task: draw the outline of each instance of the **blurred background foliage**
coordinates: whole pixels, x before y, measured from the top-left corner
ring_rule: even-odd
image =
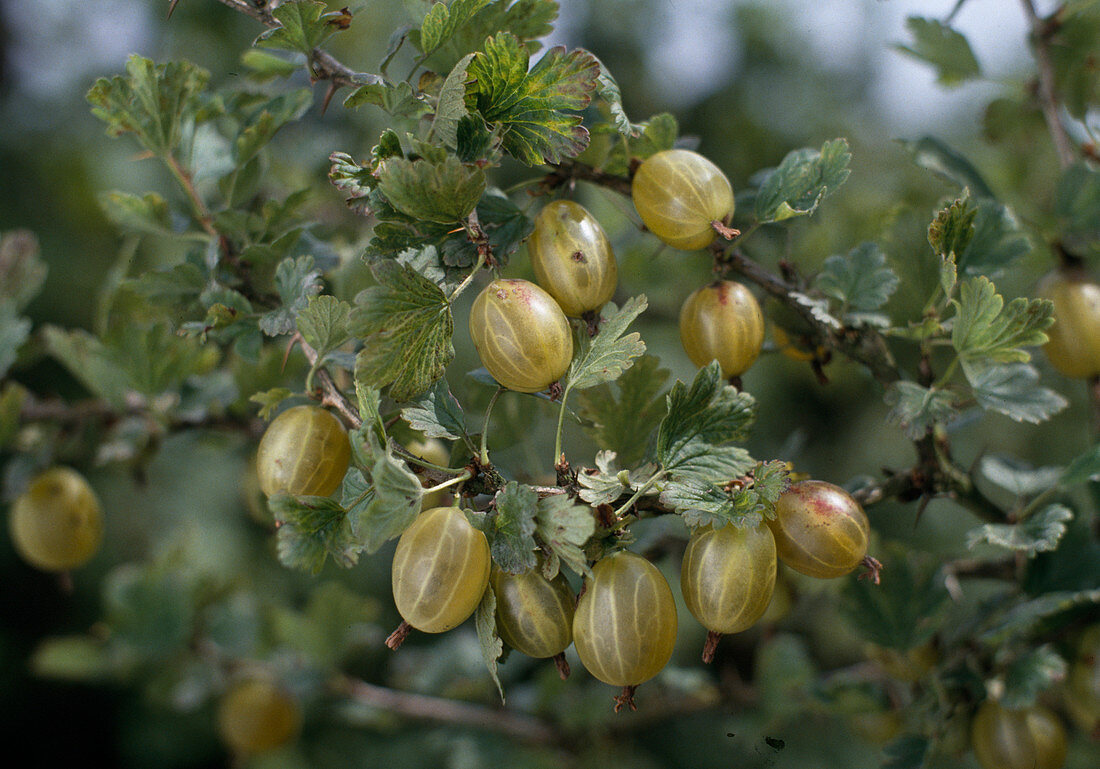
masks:
[[[724,641],[713,668],[697,662],[705,633],[682,607],[680,639],[671,666],[639,694],[639,713],[613,716],[609,691],[574,662],[574,676],[563,684],[550,665],[513,654],[500,669],[510,709],[562,725],[572,737],[565,744],[407,718],[348,699],[318,672],[330,667],[401,690],[494,705],[495,695],[470,624],[442,637],[415,636],[395,655],[380,643],[398,620],[389,592],[389,547],[346,571],[329,564],[318,578],[289,571],[275,559],[271,523],[249,478],[257,425],[250,393],[282,384],[300,390],[306,364],[272,348],[255,364],[236,364],[222,401],[235,429],[174,432],[135,449],[120,432],[92,436],[70,426],[18,438],[25,445],[51,441],[58,460],[84,469],[106,510],[105,547],[66,589],[18,561],[6,536],[0,539],[0,730],[32,751],[32,765],[53,766],[78,755],[83,766],[198,767],[226,765],[228,758],[214,735],[214,698],[233,671],[195,661],[214,658],[261,660],[303,697],[305,725],[295,746],[251,761],[255,766],[540,767],[846,767],[879,765],[891,704],[817,672],[866,675],[869,644],[842,580],[822,584],[784,572],[792,606],[786,616]],[[827,257],[871,239],[881,244],[903,284],[888,308],[895,319],[917,317],[937,274],[927,268],[926,225],[954,188],[916,163],[898,139],[941,138],[968,157],[1035,236],[1031,253],[997,284],[1005,297],[1026,296],[1055,260],[1041,237],[1049,222],[1059,164],[1040,114],[1027,100],[1034,69],[1018,4],[972,1],[956,20],[968,32],[987,75],[959,90],[932,83],[935,74],[892,48],[908,40],[906,10],[944,18],[955,3],[839,2],[670,2],[666,0],[568,0],[552,42],[590,49],[614,72],[633,120],[671,110],[694,145],[727,172],[736,191],[791,150],[846,136],[853,155],[851,179],[811,218],[755,235],[752,255],[770,266],[785,258],[812,275]],[[36,233],[49,269],[44,289],[26,312],[35,323],[104,331],[134,302],[119,286],[125,276],[178,262],[179,246],[168,238],[121,238],[96,200],[108,190],[180,194],[160,165],[136,156],[134,143],[109,140],[83,98],[94,77],[117,74],[131,51],[162,61],[185,58],[210,71],[214,86],[235,85],[246,76],[239,57],[261,30],[256,22],[212,0],[182,0],[168,22],[165,2],[0,0],[0,232],[22,227]],[[913,463],[912,443],[887,422],[881,389],[855,365],[839,359],[825,368],[829,384],[820,385],[811,368],[771,351],[743,379],[761,407],[749,447],[754,457],[789,459],[800,472],[841,484]],[[365,156],[389,120],[379,109],[344,110],[338,97],[323,115],[319,85],[308,113],[279,133],[265,159],[272,195],[311,187],[306,209],[320,251],[339,266],[329,275],[329,290],[348,301],[371,281],[360,256],[367,233],[326,179],[332,150]],[[616,301],[645,292],[651,305],[637,328],[675,380],[695,375],[677,339],[675,317],[685,296],[709,279],[710,262],[662,249],[633,225],[627,200],[583,185],[576,196],[598,216],[615,244],[622,279]],[[1004,453],[1036,466],[1064,465],[1091,445],[1087,388],[1037,360],[1045,382],[1068,397],[1071,406],[1038,427],[979,413],[956,422],[950,438],[963,465]],[[920,516],[915,505],[889,501],[869,509],[879,551],[919,572],[971,554],[964,536],[976,519],[951,501],[935,500]],[[506,475],[530,482],[552,480],[553,408],[539,401],[509,393],[494,411],[494,455]],[[327,46],[338,59],[371,72],[408,13],[398,0],[353,4],[353,26]],[[33,392],[79,399],[82,386],[32,342],[12,376]],[[637,548],[651,547],[675,587],[684,530],[678,519],[639,523]],[[489,395],[462,375],[479,365],[460,320],[450,386],[473,414]],[[964,618],[997,589],[978,581],[947,611]],[[1100,765],[1100,750],[1077,730],[1068,766]],[[566,434],[565,453],[587,464],[595,450],[580,429]],[[1082,496],[1074,535],[1087,541],[1095,504]],[[529,170],[508,163],[493,176],[502,189],[529,177]],[[114,634],[110,661],[82,640],[109,632]],[[5,490],[30,469],[12,461],[5,468]],[[507,269],[510,277],[530,277],[522,252]],[[977,766],[970,755],[948,755],[942,766]],[[1061,568],[1037,557],[1035,580]],[[200,627],[205,645],[180,655]]]

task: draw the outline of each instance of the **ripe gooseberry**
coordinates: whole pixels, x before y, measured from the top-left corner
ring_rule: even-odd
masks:
[[[583,666],[596,678],[611,685],[625,687],[617,702],[616,711],[623,705],[632,706],[632,692],[635,687],[653,677],[666,665],[672,654],[677,634],[677,617],[674,598],[667,581],[658,569],[645,558],[626,551],[620,551],[602,559],[593,566],[591,578],[586,578],[586,588],[577,605],[573,623],[574,644]]]
[[[971,725],[971,742],[975,755],[984,769],[1059,769],[1065,762],[1067,751],[1067,738],[1062,724],[1052,712],[1040,705],[1022,710],[1011,710],[992,700],[986,700],[979,707]]]
[[[759,304],[750,291],[742,284],[730,281],[718,281],[693,292],[685,301],[680,312],[680,335],[685,352],[695,365],[702,367],[717,359],[725,378],[739,376],[751,367],[759,355],[764,339],[764,318]]]
[[[535,658],[553,657],[564,651],[572,642],[572,626],[575,610],[576,598],[561,572],[552,580],[547,580],[537,568],[518,575],[513,575],[493,567],[491,581],[497,602],[496,615],[498,631],[501,637],[509,646],[526,655]]]
[[[459,625],[474,612],[481,600],[489,580],[491,560],[488,542],[484,534],[472,526],[459,507],[436,507],[421,512],[399,539],[392,562],[392,589],[396,607],[406,623],[423,632],[436,633],[447,631]]]
[[[715,237],[714,222],[722,222],[732,215],[735,206],[732,188],[727,177],[714,163],[698,153],[681,149],[660,151],[643,161],[636,171],[632,183],[632,197],[635,207],[647,228],[668,245],[681,250],[698,250],[710,244]]]
[[[538,392],[545,389],[564,375],[572,360],[573,340],[569,322],[552,296],[535,284],[521,279],[497,279],[487,285],[472,304],[469,323],[471,337],[483,365],[502,386],[520,392]]]
[[[703,655],[704,662],[710,661],[720,635],[741,632],[756,623],[768,608],[775,586],[777,566],[775,540],[769,528],[761,524],[755,527],[741,528],[729,524],[717,529],[707,527],[694,531],[688,543],[681,565],[681,590],[687,607],[699,622],[710,631]]]
[[[1039,283],[1038,292],[1041,297],[1052,300],[1055,323],[1046,330],[1049,339],[1044,350],[1053,367],[1064,375],[1074,378],[1090,378],[1100,375],[1100,285],[1092,281],[1080,270],[1052,272]]]
[[[866,557],[869,539],[869,522],[859,503],[840,487],[823,481],[807,480],[792,484],[789,490],[781,495],[776,505],[776,517],[767,522],[775,537],[778,556],[786,564],[797,571],[812,577],[827,578],[839,577],[853,571]]]
[[[350,443],[344,426],[336,416],[321,407],[309,405],[300,405],[288,409],[277,416],[268,427],[260,441],[257,456],[257,471],[262,491],[269,497],[281,491],[293,495],[329,496],[339,487],[347,471],[351,454]]]
[[[583,207],[571,201],[559,200],[545,205],[536,218],[533,232],[527,243],[530,259],[538,282],[554,299],[567,316],[580,317],[586,313],[599,310],[613,296],[617,283],[617,264],[607,236],[597,220]]]
[[[83,476],[70,468],[54,467],[43,472],[33,479],[26,490],[16,499],[12,507],[9,522],[13,544],[21,557],[34,567],[48,571],[65,571],[81,566],[93,556],[100,546],[103,526],[101,508],[93,491]]]
[[[262,678],[247,678],[233,685],[222,698],[218,710],[218,731],[224,743],[237,755],[252,755],[267,752],[290,742],[297,734],[301,725],[301,714],[299,706],[292,694],[273,681]]]

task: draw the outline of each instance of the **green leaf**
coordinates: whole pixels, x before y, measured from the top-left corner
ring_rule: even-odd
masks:
[[[557,563],[563,564],[579,575],[590,574],[583,548],[595,531],[595,518],[591,508],[577,503],[565,493],[539,498],[536,511],[536,533],[544,548],[553,557],[544,564],[543,574],[550,580],[557,574]]]
[[[583,109],[589,104],[599,72],[599,64],[591,54],[581,50],[566,52],[562,46],[551,49],[528,71],[528,53],[516,36],[510,33],[502,33],[485,40],[484,47],[469,65],[468,73],[475,82],[468,96],[468,106],[478,111],[488,123],[499,126],[505,151],[526,164],[557,163],[580,154],[588,145],[589,137],[579,114],[571,114]]]
[[[1007,709],[1022,709],[1032,707],[1035,703],[1038,695],[1065,679],[1067,672],[1067,663],[1048,643],[1027,652],[1011,664],[1005,672],[1005,690],[1001,702]]]
[[[269,618],[274,644],[298,652],[321,668],[335,667],[357,646],[365,646],[373,636],[371,622],[377,619],[379,605],[367,597],[354,592],[338,582],[325,582],[311,591],[305,611],[297,611],[285,606],[271,606],[264,619]]]
[[[979,405],[983,408],[1001,413],[1019,422],[1039,423],[1048,419],[1054,414],[1067,407],[1068,401],[1061,395],[1053,390],[1038,386],[1039,372],[1032,366],[1020,363],[1006,364],[968,364],[964,361],[963,368]]]
[[[329,556],[344,569],[354,566],[358,558],[347,513],[338,501],[326,497],[306,496],[296,497],[279,492],[268,499],[268,505],[276,519],[281,522],[276,535],[276,549],[279,560],[286,567],[318,574]]]
[[[9,381],[4,383],[0,392],[0,450],[5,450],[19,430],[21,423],[21,413],[23,405],[30,392],[14,381]]]
[[[577,476],[580,487],[578,496],[590,505],[611,504],[625,494],[629,495],[639,489],[655,475],[658,469],[655,464],[649,463],[630,471],[620,469],[615,452],[603,450],[596,453],[594,468],[583,468]]]
[[[9,302],[17,312],[21,311],[38,295],[47,273],[47,266],[41,258],[38,240],[33,233],[27,230],[15,230],[0,234],[0,302]]]
[[[305,342],[315,349],[320,357],[337,348],[350,338],[349,321],[351,309],[348,304],[330,295],[309,296],[306,306],[298,313],[296,324]]]
[[[1054,211],[1059,220],[1065,246],[1070,252],[1093,258],[1100,256],[1100,172],[1091,169],[1087,166],[1079,163],[1069,168],[1063,173],[1055,192]]]
[[[1083,608],[1094,612],[1100,603],[1100,589],[1077,591],[1054,591],[1017,603],[995,619],[981,635],[979,640],[993,647],[1001,646],[1010,639],[1028,634],[1044,623],[1062,614]]]
[[[584,389],[615,380],[633,364],[633,359],[645,353],[645,345],[637,331],[623,337],[627,327],[649,306],[646,297],[642,295],[628,300],[621,309],[616,310],[612,304],[605,305],[600,330],[587,347],[574,356],[568,372],[565,386],[567,390]]]
[[[316,269],[313,257],[306,255],[295,258],[289,257],[281,261],[276,269],[275,278],[275,286],[282,302],[282,306],[265,314],[259,321],[260,329],[269,336],[288,334],[295,330],[297,316],[308,304],[310,297],[320,293],[322,287],[320,270]]]
[[[366,289],[356,297],[357,307],[352,313],[351,326],[353,334],[363,340],[364,346],[357,356],[355,373],[356,381],[378,389],[390,384],[390,396],[397,401],[406,401],[423,394],[443,375],[454,354],[452,339],[454,324],[450,303],[441,290],[410,267],[393,262],[381,262],[371,268],[380,285]]]
[[[55,358],[91,392],[105,399],[113,406],[121,411],[126,410],[126,394],[129,388],[129,380],[106,347],[99,339],[82,330],[67,331],[48,325],[43,332],[47,350]]]
[[[489,0],[452,0],[450,5],[441,2],[433,5],[423,20],[420,27],[419,46],[423,52],[430,54],[435,51],[454,36],[458,29],[470,21],[475,14],[488,4]]]
[[[880,585],[868,580],[846,579],[844,586],[844,609],[852,624],[866,639],[880,646],[904,651],[920,645],[933,636],[943,623],[948,609],[948,594],[936,559],[905,551],[899,545],[890,549],[890,557],[882,559],[890,565]]]
[[[498,634],[496,622],[496,597],[491,585],[486,588],[478,607],[475,612],[475,624],[482,656],[491,677],[496,685],[503,705],[505,700],[502,686],[499,678],[497,661],[503,653],[503,643]]]
[[[536,530],[536,518],[538,495],[532,487],[520,485],[512,480],[495,496],[495,513],[491,515],[487,534],[494,562],[504,571],[511,574],[518,574],[528,571],[537,565],[534,551],[536,546],[533,536]]]
[[[883,749],[887,760],[882,764],[881,769],[925,769],[931,746],[930,742],[926,737],[915,735],[903,735],[892,742]]]
[[[1049,300],[1019,298],[1012,300],[1005,308],[1003,298],[997,293],[994,284],[983,276],[962,282],[959,287],[959,298],[951,301],[956,310],[952,332],[952,343],[963,362],[990,361],[1000,363],[1020,362],[1025,363],[1030,360],[1030,354],[1021,348],[1043,345],[1048,339],[1044,331],[1053,323],[1052,306]]]
[[[295,394],[290,390],[283,387],[279,387],[252,394],[249,398],[250,402],[259,404],[261,407],[258,413],[259,417],[265,421],[271,419],[281,403]]]
[[[616,143],[603,166],[607,173],[615,175],[624,175],[628,173],[633,159],[642,160],[660,151],[673,148],[679,135],[679,126],[674,116],[669,113],[659,113],[643,123],[631,125],[629,141],[621,141]]]
[[[1078,484],[1097,479],[1100,474],[1100,444],[1098,444],[1074,459],[1065,470],[1058,482],[1061,486],[1068,488]]]
[[[96,682],[107,680],[114,672],[114,664],[107,645],[101,640],[87,636],[74,636],[46,638],[35,650],[30,659],[30,668],[35,676],[48,679],[69,681]]]
[[[552,24],[558,13],[557,0],[493,0],[464,23],[457,26],[449,39],[442,42],[435,52],[426,59],[425,66],[437,72],[449,71],[459,59],[469,52],[480,50],[488,36],[508,32],[521,40],[526,50],[532,54],[542,46],[537,40],[546,36],[554,29]],[[414,29],[409,34],[409,39],[422,51],[429,51],[421,39],[421,30]]]
[[[599,74],[597,78],[596,91],[598,95],[607,105],[612,118],[612,122],[616,130],[623,136],[628,138],[636,135],[635,128],[629,120],[623,107],[620,87],[606,66],[597,58],[599,69]]]
[[[1072,510],[1062,505],[1054,504],[1046,507],[1030,516],[1020,523],[1012,524],[985,524],[970,530],[967,534],[967,547],[972,549],[979,544],[985,543],[1033,556],[1037,553],[1054,551],[1066,530],[1066,523],[1073,518]]]
[[[967,275],[996,275],[1032,250],[1031,242],[1021,228],[1013,213],[1006,207],[988,199],[978,201],[973,236],[963,251],[957,254],[958,270]]]
[[[86,95],[95,116],[106,122],[108,134],[115,137],[131,132],[144,147],[159,157],[168,158],[180,144],[183,126],[196,120],[199,112],[199,97],[206,86],[210,74],[189,62],[174,62],[158,65],[148,59],[133,54],[126,63],[128,77],[99,78]]]
[[[425,160],[411,161],[395,157],[387,158],[379,168],[379,188],[393,207],[412,218],[447,224],[463,221],[475,207],[485,190],[486,182],[483,170],[478,167],[465,165],[454,156],[449,156],[441,163],[436,164]]]
[[[291,59],[265,51],[252,48],[242,53],[240,63],[251,71],[249,77],[255,81],[264,82],[279,77],[289,77],[297,72],[303,66],[302,62]]]
[[[32,324],[30,320],[17,315],[14,303],[4,300],[0,300],[0,378],[4,377],[17,358],[18,350],[29,337],[31,332]]]
[[[429,113],[431,108],[423,94],[415,91],[409,83],[402,81],[395,84],[383,82],[372,82],[358,87],[342,102],[346,108],[353,109],[367,104],[376,106],[395,117],[415,120]]]
[[[940,211],[930,225],[928,231],[928,240],[934,252],[944,258],[954,255],[956,258],[965,251],[974,234],[974,221],[978,211],[967,194],[950,204]],[[950,284],[954,286],[954,279]]]
[[[806,148],[790,152],[776,169],[767,176],[761,185],[756,197],[755,212],[756,218],[763,223],[782,221],[792,217],[812,214],[824,198],[831,194],[848,178],[850,171],[848,167],[851,157],[847,141],[843,137],[824,143],[820,151]]]
[[[735,494],[714,484],[694,479],[664,483],[660,493],[660,501],[683,517],[685,525],[693,529],[705,526],[719,528],[731,523],[739,528],[757,526],[763,520],[761,511],[754,507],[754,499],[749,495]]]
[[[449,73],[441,88],[429,135],[437,138],[450,148],[458,148],[458,129],[460,121],[469,115],[465,102],[465,98],[469,77],[467,69],[475,54],[471,53],[462,58]],[[441,4],[434,8],[442,8]]]
[[[237,137],[234,146],[235,163],[238,167],[242,167],[267,145],[278,131],[288,123],[295,121],[302,117],[312,104],[312,92],[308,89],[298,89],[289,93],[283,94],[263,102],[252,109],[248,120]]]
[[[897,49],[934,66],[937,71],[937,82],[946,86],[956,86],[969,79],[981,76],[981,70],[966,37],[937,20],[912,16],[907,19],[907,27],[913,36],[914,41],[912,46],[898,45]]]
[[[368,480],[374,492],[369,497],[364,494],[362,501],[349,510],[349,517],[355,538],[367,552],[373,554],[387,541],[400,536],[416,517],[420,510],[423,488],[418,478],[408,468],[406,463],[380,447],[374,435],[370,432],[369,439],[373,460]]]
[[[888,386],[885,395],[886,404],[892,407],[886,419],[891,423],[901,427],[909,439],[917,440],[925,436],[936,423],[945,424],[953,420],[958,414],[955,406],[956,396],[949,391],[923,387],[913,382],[897,381]]]
[[[1077,12],[1069,14],[1059,14],[1057,33],[1049,37],[1049,49],[1055,77],[1055,90],[1071,115],[1079,121],[1084,121],[1088,112],[1100,102],[1100,77],[1097,77],[1096,62],[1100,57],[1100,12],[1095,3],[1081,3]]]
[[[720,367],[715,361],[698,372],[690,388],[680,381],[676,382],[667,398],[668,412],[659,425],[655,457],[666,472],[680,480],[723,483],[745,474],[751,467],[751,460],[744,449],[727,445],[731,442],[744,440],[755,417],[755,400],[748,394],[737,390],[722,379]]]
[[[441,378],[431,389],[410,405],[401,410],[401,416],[411,428],[430,438],[443,438],[452,440],[469,439],[464,413],[460,404],[452,393],[446,380]]]
[[[978,465],[978,469],[986,479],[1018,497],[1028,497],[1042,492],[1060,482],[1070,470],[1057,467],[1036,467],[1010,456],[992,454],[983,456]],[[1100,456],[1095,449],[1094,454]]]
[[[759,682],[760,705],[764,713],[773,718],[795,715],[806,707],[817,675],[814,663],[804,640],[796,634],[780,632],[763,641],[758,648],[755,661],[754,681]]]
[[[105,192],[98,195],[98,201],[110,221],[120,229],[132,232],[161,235],[170,234],[171,228],[169,207],[165,199],[156,193],[147,193],[144,197],[121,192]]]
[[[961,188],[967,188],[975,197],[991,199],[995,197],[991,189],[977,170],[966,158],[938,139],[927,136],[915,141],[899,140],[900,144],[911,154],[918,165],[931,171]]]
[[[817,277],[815,283],[818,289],[848,307],[863,311],[873,311],[884,305],[896,290],[899,282],[898,276],[887,264],[885,255],[877,245],[868,242],[855,247],[846,256],[834,255],[826,259],[822,271]]]
[[[136,654],[140,659],[161,661],[177,655],[185,648],[194,626],[195,602],[189,582],[179,565],[146,564],[125,564],[114,569],[107,575],[103,585],[103,600],[111,645],[132,661]]]
[[[291,0],[280,5],[272,13],[281,26],[269,30],[260,35],[255,42],[255,46],[295,51],[311,57],[313,49],[319,47],[333,34],[341,28],[341,21],[347,18],[342,12],[327,13],[327,4],[318,0]]]
[[[666,412],[666,400],[662,397],[664,385],[669,376],[669,371],[660,367],[660,360],[655,356],[643,355],[613,383],[604,383],[581,392],[578,413],[584,422],[583,428],[600,448],[615,452],[624,466],[632,467],[645,455],[649,439]]]

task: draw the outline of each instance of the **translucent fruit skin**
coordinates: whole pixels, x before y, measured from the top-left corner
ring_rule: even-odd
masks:
[[[635,686],[655,676],[670,659],[676,641],[677,621],[674,597],[667,581],[658,569],[643,557],[622,550],[599,561],[592,569],[594,575],[586,581],[588,587],[578,602],[573,623],[574,644],[583,665],[597,679],[615,686]]]
[[[979,707],[971,725],[971,743],[976,756],[983,769],[1058,769],[1064,764],[1067,752],[1067,741],[1064,729],[1055,715],[1045,708],[1037,706],[1023,710],[1010,710],[991,700],[986,700]]]
[[[573,340],[568,320],[552,296],[534,283],[519,279],[497,279],[488,284],[475,300],[471,309],[469,325],[471,337],[483,365],[500,384],[509,389],[521,392],[540,392],[561,378],[569,367],[573,353]]]
[[[750,368],[757,358],[763,345],[765,326],[763,313],[758,302],[749,290],[738,282],[720,281],[697,290],[685,300],[680,313],[680,335],[685,352],[695,365],[702,367],[717,359],[725,377],[739,376]]]
[[[9,522],[13,544],[21,557],[32,566],[45,571],[66,571],[83,565],[98,551],[102,538],[102,512],[97,498],[85,479],[76,471],[62,467],[55,467],[45,471],[34,478],[25,492],[18,497],[12,506]]]
[[[257,470],[261,489],[267,497],[282,491],[292,495],[329,496],[339,487],[347,471],[351,454],[350,443],[345,429],[337,417],[323,408],[309,405],[302,405],[288,409],[277,416],[268,427],[260,441],[257,456]]]
[[[1050,273],[1038,285],[1039,295],[1052,301],[1055,324],[1046,330],[1049,340],[1044,350],[1053,367],[1068,377],[1077,378],[1090,378],[1100,375],[1100,285],[1090,280],[1080,271]]]
[[[681,250],[698,250],[710,244],[716,235],[711,223],[727,219],[734,212],[734,196],[729,180],[717,166],[698,153],[681,149],[673,149],[656,153],[645,160],[636,171],[632,184],[632,197],[635,207],[647,228],[668,245]]]
[[[296,737],[301,725],[301,713],[297,702],[292,695],[273,682],[262,679],[248,679],[236,684],[224,695],[219,706],[218,719],[219,732],[226,745],[236,754],[243,755],[264,753],[284,745]]]
[[[458,507],[437,507],[422,512],[399,538],[392,564],[392,589],[396,606],[403,619],[416,629],[430,633],[444,632],[458,626],[472,614],[480,602],[489,580],[491,560],[489,546],[485,535],[470,524]]]
[[[741,632],[756,623],[769,607],[776,581],[777,561],[774,537],[765,524],[744,529],[729,525],[718,529],[704,528],[693,533],[685,551],[681,568],[681,590],[687,607],[700,623],[710,631],[726,634]]]
[[[496,614],[498,631],[502,639],[515,650],[534,658],[552,657],[565,650],[572,642],[572,626],[575,610],[576,598],[563,575],[559,573],[553,580],[548,580],[536,569],[517,575],[512,575],[493,567],[491,581],[497,602]]]
[[[867,552],[869,536],[869,522],[860,505],[844,489],[823,481],[809,480],[793,484],[789,490],[781,496],[776,506],[776,518],[767,522],[775,537],[778,556],[786,564],[800,573],[819,578],[834,578],[850,573],[861,563]]]
[[[535,220],[534,231],[527,242],[530,259],[538,284],[552,296],[567,316],[580,317],[586,312],[599,310],[613,295],[617,285],[617,263],[607,236],[597,220],[583,207],[571,201],[560,200],[546,204]]]

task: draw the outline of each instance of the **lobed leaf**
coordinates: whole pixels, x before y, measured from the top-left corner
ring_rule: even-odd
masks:
[[[755,417],[755,401],[751,396],[732,387],[722,379],[720,368],[716,361],[699,371],[690,387],[678,380],[667,397],[668,412],[659,425],[656,449],[656,459],[669,475],[681,480],[724,483],[745,474],[753,465],[745,449],[726,445],[733,441],[744,440]]]
[[[1020,226],[1013,213],[1007,207],[987,199],[978,201],[972,237],[964,250],[956,255],[959,271],[967,275],[985,275],[994,276],[1031,251],[1031,242]]]
[[[557,163],[580,154],[588,145],[589,137],[579,114],[571,114],[585,108],[590,101],[600,69],[597,60],[590,54],[581,50],[566,52],[562,46],[551,49],[528,71],[528,53],[515,35],[505,32],[485,40],[484,47],[469,64],[468,72],[474,83],[467,95],[467,106],[477,110],[489,124],[499,125],[504,149],[515,158],[529,165]]]
[[[447,146],[453,148],[458,148],[458,130],[460,122],[470,114],[466,106],[465,98],[469,77],[467,69],[475,54],[471,53],[462,58],[451,70],[441,87],[429,135],[437,138]],[[444,7],[436,4],[435,8]]]
[[[364,290],[356,298],[357,308],[352,312],[351,331],[365,343],[356,359],[355,380],[375,388],[390,386],[390,396],[397,401],[409,400],[426,392],[436,380],[443,376],[447,365],[454,357],[452,339],[454,324],[450,303],[441,290],[410,267],[392,261],[376,263],[371,270],[381,285]]]
[[[488,4],[490,0],[452,0],[451,4],[440,3],[434,4],[421,22],[419,38],[419,46],[424,53],[431,54],[451,39],[460,28],[471,20],[475,14]]]
[[[848,178],[851,156],[847,141],[842,137],[825,143],[820,150],[808,148],[793,151],[786,156],[777,168],[765,178],[756,196],[755,215],[758,221],[765,223],[781,221],[793,217],[812,214],[823,199],[834,192]]]
[[[566,377],[565,386],[567,390],[584,389],[615,380],[627,369],[633,365],[633,359],[645,353],[645,345],[637,332],[623,336],[627,328],[648,306],[646,297],[641,295],[628,300],[621,309],[616,310],[612,304],[605,305],[600,331],[579,354],[575,354]]]
[[[610,154],[604,163],[604,169],[608,174],[625,175],[629,172],[631,162],[635,159],[642,160],[660,151],[673,148],[679,135],[679,127],[676,119],[671,113],[661,113],[640,124],[631,124],[628,141],[616,142]]]
[[[655,464],[649,463],[630,471],[619,469],[615,452],[603,450],[596,453],[594,468],[584,468],[576,475],[580,487],[578,496],[595,507],[601,504],[612,504],[624,494],[629,494],[636,491],[648,482],[658,469]]]
[[[261,330],[269,336],[288,334],[295,330],[297,314],[306,307],[311,296],[321,293],[321,271],[315,267],[314,257],[307,255],[296,257],[288,257],[280,262],[275,272],[275,286],[281,300],[281,306],[263,315],[259,322]]]
[[[1015,709],[1029,708],[1035,704],[1038,695],[1065,679],[1068,667],[1066,662],[1048,643],[1028,651],[1008,666],[1004,677],[1005,689],[1001,701],[1006,708]]]
[[[978,465],[978,469],[984,477],[1001,488],[1019,497],[1027,497],[1040,493],[1060,482],[1070,472],[1069,468],[1051,467],[1036,467],[1010,456],[993,454],[983,456]]]
[[[851,250],[846,256],[836,255],[828,257],[815,281],[816,287],[824,293],[842,303],[845,307],[865,311],[875,310],[885,304],[896,290],[899,282],[897,274],[887,265],[886,256],[875,243],[863,243]]]
[[[665,414],[667,405],[663,390],[670,371],[660,367],[660,359],[647,354],[639,357],[613,384],[605,382],[581,392],[578,414],[583,421],[582,427],[601,449],[615,452],[622,464],[628,467],[633,466],[645,456],[652,434]]]
[[[885,395],[886,404],[892,407],[886,420],[902,428],[909,439],[917,440],[925,436],[935,424],[951,422],[958,414],[956,407],[956,396],[949,391],[933,388],[926,388],[913,382],[905,381],[897,381],[888,386]]]
[[[1073,517],[1073,513],[1068,507],[1056,504],[1048,506],[1016,524],[985,524],[970,530],[967,534],[967,547],[972,549],[979,544],[986,543],[1013,551],[1033,556],[1037,553],[1054,551],[1066,531],[1066,525]]]
[[[590,571],[583,548],[595,531],[595,518],[591,508],[577,503],[568,495],[560,494],[538,498],[536,513],[536,533],[543,547],[554,558],[547,562],[554,567],[550,570],[544,565],[543,575],[550,580],[557,574],[557,562],[567,565],[577,575],[589,575]]]
[[[981,76],[981,69],[965,36],[938,20],[911,16],[907,20],[906,25],[914,39],[912,46],[898,45],[897,49],[934,66],[937,71],[937,82],[946,86],[957,86],[967,80]]]
[[[378,170],[378,187],[394,208],[412,218],[445,224],[451,224],[465,220],[474,209],[485,190],[486,182],[484,171],[480,167],[464,165],[456,156],[449,155],[442,163],[433,163],[426,160],[411,161],[394,156],[383,161]]]
[[[320,46],[333,34],[346,26],[347,18],[347,11],[327,12],[327,3],[317,0],[290,0],[279,5],[272,13],[281,26],[269,30],[260,35],[255,42],[255,46],[295,51],[310,57],[314,49]]]
[[[452,440],[469,439],[464,413],[459,402],[451,392],[446,379],[440,379],[423,395],[411,404],[402,409],[401,416],[411,428],[420,432],[429,438],[443,438]]]
[[[993,283],[983,276],[962,282],[959,287],[959,298],[951,301],[956,310],[952,332],[952,343],[963,362],[1026,363],[1031,355],[1021,348],[1042,345],[1048,340],[1044,330],[1054,322],[1050,300],[1017,298],[1005,306]]]
[[[335,500],[325,497],[305,496],[297,497],[280,493],[268,498],[268,505],[275,517],[281,524],[278,529],[276,547],[280,562],[290,568],[319,573],[329,555],[339,564],[347,569],[358,561],[347,514],[343,506]]]
[[[935,253],[946,259],[952,256],[956,258],[964,252],[974,235],[974,222],[978,210],[970,200],[968,195],[964,194],[939,212],[928,228],[928,241]],[[952,287],[955,281],[951,279]]]
[[[364,476],[364,483],[369,484],[370,494],[364,488],[359,494],[360,501],[348,509],[348,515],[356,542],[370,554],[377,552],[384,543],[401,535],[419,513],[424,490],[417,476],[412,473],[404,462],[379,445],[373,431],[369,431],[367,439],[373,461],[369,469],[369,477]]]
[[[1054,414],[1067,407],[1068,401],[1056,391],[1038,385],[1039,373],[1034,367],[1022,363],[1000,364],[969,364],[964,360],[963,368],[978,403],[982,408],[1004,414],[1019,422],[1039,423],[1048,419]]]
[[[320,357],[337,348],[350,338],[349,322],[351,309],[347,303],[330,295],[309,296],[306,306],[298,314],[296,321],[298,329],[304,341],[316,350]]]
[[[500,569],[510,574],[518,574],[528,571],[537,565],[535,554],[536,543],[533,536],[536,530],[536,518],[538,495],[532,487],[520,485],[512,480],[495,496],[495,512],[490,516],[487,534],[493,559]]]
[[[499,659],[503,653],[503,643],[497,631],[496,616],[496,598],[492,586],[488,585],[475,612],[475,624],[482,656],[490,675],[498,690],[503,705],[505,699],[497,668]]]
[[[1083,608],[1093,612],[1100,603],[1100,589],[1078,590],[1048,592],[1036,598],[1028,598],[1015,604],[1001,615],[996,617],[982,633],[980,637],[981,641],[992,646],[1000,646],[1010,639],[1028,634],[1044,623],[1068,612]]]
[[[961,188],[966,188],[978,198],[993,199],[995,195],[978,170],[963,156],[942,141],[933,137],[926,136],[916,140],[900,140],[899,143],[911,154],[918,165],[931,171]]]
[[[137,233],[163,235],[170,234],[172,230],[168,202],[159,194],[151,192],[141,196],[115,191],[97,194],[97,200],[109,220],[120,229]]]

